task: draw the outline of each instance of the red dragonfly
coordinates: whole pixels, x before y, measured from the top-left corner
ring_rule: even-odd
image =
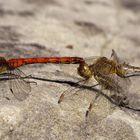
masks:
[[[65,64],[77,64],[82,63],[80,62],[84,60],[83,59],[79,57],[48,57],[30,58],[14,58],[6,60],[4,57],[0,57],[0,76],[8,76],[9,81],[10,80],[9,84],[10,90],[15,97],[17,99],[22,101],[22,100],[26,99],[29,94],[29,93],[31,90],[30,82],[24,79],[27,77],[22,71],[18,69],[21,66],[30,64],[41,63],[51,63],[60,64],[58,63]]]

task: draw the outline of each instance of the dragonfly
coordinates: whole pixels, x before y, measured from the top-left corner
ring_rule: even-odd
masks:
[[[19,68],[19,67],[30,64],[41,63],[47,63],[64,64],[79,64],[82,60],[83,62],[83,58],[77,57],[47,57],[29,58],[17,58],[5,59],[4,57],[0,57],[0,77],[8,77],[9,81],[9,86],[10,90],[15,97],[17,99],[21,101],[25,100],[28,96],[30,91],[31,91],[31,86],[30,84],[31,82],[27,80],[28,75],[27,77]]]
[[[109,96],[120,105],[128,105],[127,95],[127,91],[124,91],[128,88],[124,86],[129,86],[130,84],[130,79],[126,76],[131,73],[140,70],[140,67],[133,66],[120,60],[120,59],[115,51],[116,50],[112,50],[112,53],[110,58],[99,56],[97,57],[93,57],[88,59],[80,62],[78,67],[77,69],[77,73],[85,80],[81,80],[81,83],[85,82],[83,83],[89,82],[93,76],[96,81],[98,83],[96,84],[101,86],[101,90],[107,90],[111,91],[112,94]],[[99,96],[99,94],[98,93],[94,100],[92,100],[86,112],[86,115],[87,117],[92,108],[94,103],[97,99]],[[65,92],[60,95],[58,102],[60,104],[63,100],[66,94],[66,92]]]

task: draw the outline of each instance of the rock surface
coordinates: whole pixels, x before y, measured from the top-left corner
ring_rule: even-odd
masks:
[[[7,58],[20,57],[30,57],[69,56],[87,57],[101,55],[109,57],[112,49],[115,49],[121,58],[134,65],[140,66],[140,43],[139,39],[140,33],[140,4],[139,0],[67,0],[0,0],[0,55]],[[9,90],[6,82],[1,82],[0,97],[0,139],[3,140],[86,140],[140,140],[140,114],[128,109],[122,110],[117,107],[115,107],[105,98],[99,98],[93,108],[86,121],[85,118],[85,113],[91,101],[95,97],[96,93],[94,91],[84,90],[79,91],[77,95],[67,98],[59,105],[57,103],[60,95],[69,88],[73,88],[70,85],[66,84],[53,83],[45,81],[36,81],[38,85],[32,84],[32,90],[29,97],[25,100],[21,102],[15,99]],[[76,82],[80,79],[76,71],[77,66],[69,65],[65,66],[61,65],[47,64],[37,64],[33,65],[21,67],[21,70],[28,75],[34,75],[40,77],[49,79],[68,80]],[[139,85],[140,81],[140,77],[132,78],[132,85],[131,90],[137,98],[131,97],[140,102],[140,89]],[[136,107],[140,107],[138,103]]]

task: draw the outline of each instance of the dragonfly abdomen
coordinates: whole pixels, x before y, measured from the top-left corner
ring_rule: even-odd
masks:
[[[48,63],[63,64],[78,64],[83,61],[84,61],[82,58],[78,57],[42,57],[38,58],[19,58],[11,59],[7,60],[12,69],[19,67],[23,65],[31,64],[40,63]]]

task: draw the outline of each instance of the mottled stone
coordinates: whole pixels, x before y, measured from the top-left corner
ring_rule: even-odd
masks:
[[[102,55],[110,58],[111,50],[115,49],[119,56],[124,60],[135,65],[140,66],[140,43],[139,39],[140,33],[140,19],[139,8],[140,2],[136,0],[66,0],[0,0],[0,55],[7,58],[20,57],[31,57],[68,56],[89,57]],[[28,98],[21,102],[14,98],[7,85],[6,85],[1,82],[0,87],[0,139],[3,140],[86,140],[140,140],[140,113],[127,109],[121,109],[115,106],[104,97],[100,96],[95,103],[87,119],[85,119],[85,114],[90,103],[97,93],[94,90],[82,89],[72,96],[66,97],[60,105],[57,103],[60,95],[67,90],[69,96],[73,93],[72,86],[65,84],[44,81],[34,80],[37,84],[31,83],[32,89]],[[81,78],[77,74],[77,65],[73,65],[36,64],[19,68],[28,75],[33,75],[51,80],[66,80],[76,82]],[[139,87],[140,80],[139,76],[131,78],[132,83],[129,94],[129,99],[134,106],[140,108],[140,85]],[[91,85],[95,85],[95,80],[91,80]],[[104,91],[107,95],[109,93]]]

